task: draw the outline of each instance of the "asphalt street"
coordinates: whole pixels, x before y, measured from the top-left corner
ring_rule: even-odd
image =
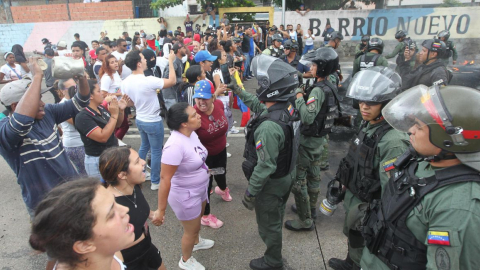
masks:
[[[249,269],[249,260],[263,256],[265,247],[258,234],[254,212],[245,209],[241,202],[247,183],[241,168],[245,140],[242,128],[240,133],[229,136],[227,140],[231,146],[226,150],[233,155],[228,159],[227,172],[227,183],[234,201],[224,202],[216,193],[211,196],[211,212],[226,224],[220,229],[213,229],[202,226],[201,237],[215,240],[215,245],[212,249],[194,252],[193,256],[208,269]],[[30,225],[29,218],[22,199],[20,189],[13,172],[4,160],[0,158],[0,182],[2,194],[0,198],[0,270],[20,269],[25,270],[44,269],[46,258],[45,254],[36,254],[29,246]],[[347,251],[347,241],[342,232],[344,213],[341,204],[332,217],[326,217],[319,212],[314,232],[293,232],[283,229],[283,255],[285,262],[285,269],[330,269],[325,265],[329,258],[336,257],[344,258]],[[153,242],[160,250],[167,269],[178,269],[178,261],[181,255],[180,241],[182,234],[182,227],[172,211],[168,207],[165,224],[159,227],[150,225]],[[330,142],[330,169],[321,173],[322,180],[320,202],[325,196],[327,182],[334,176],[340,160],[345,156],[348,145],[347,140],[352,136],[351,129],[332,134]],[[136,149],[140,148],[140,140],[137,129],[133,125],[123,141]],[[150,190],[150,182],[143,184],[143,191],[152,209],[156,209],[157,199],[157,192]],[[293,219],[295,215],[290,208],[294,201],[292,194],[287,204],[286,219]],[[246,82],[246,89],[253,93],[256,88],[256,79]],[[345,75],[351,72],[351,61],[341,63]],[[238,110],[234,110],[234,119],[240,124],[241,115]],[[45,102],[51,103],[54,99],[48,92],[43,98]]]

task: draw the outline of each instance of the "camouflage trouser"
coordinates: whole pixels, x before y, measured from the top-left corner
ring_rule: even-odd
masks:
[[[350,257],[356,265],[360,266],[360,263],[364,246],[364,241],[360,231],[358,229],[360,222],[364,212],[359,210],[360,206],[366,204],[356,197],[347,189],[345,196],[343,205],[345,210],[345,217],[343,229],[343,233],[347,236],[348,240],[348,252]]]
[[[304,221],[307,219],[311,219],[311,208],[315,208],[316,206],[320,189],[320,155],[317,149],[318,154],[314,154],[307,148],[301,145],[299,146],[296,172],[296,176],[292,190],[297,208],[297,213],[300,220]]]
[[[323,169],[327,169],[329,166],[329,145],[328,147],[329,141],[329,135],[326,135],[325,138],[326,138],[326,142],[323,146],[323,150],[320,159],[320,168]]]

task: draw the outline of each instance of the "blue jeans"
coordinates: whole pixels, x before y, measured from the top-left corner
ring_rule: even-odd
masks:
[[[246,60],[244,62],[244,70],[243,77],[245,78],[250,75],[250,66],[251,58],[249,54],[250,53],[243,53],[243,54],[246,58]]]
[[[143,122],[137,119],[136,120],[136,124],[138,128],[141,138],[141,145],[139,149],[139,154],[140,158],[145,160],[148,151],[151,150],[151,182],[155,184],[159,184],[160,180],[160,166],[162,153],[162,149],[164,137],[164,128],[163,121],[155,122]]]
[[[98,157],[94,156],[90,156],[86,154],[85,155],[85,161],[84,163],[86,172],[89,177],[96,177],[101,178],[101,175],[99,171],[99,155]]]
[[[314,45],[305,45],[303,52],[303,56],[304,55],[309,51],[314,49]]]

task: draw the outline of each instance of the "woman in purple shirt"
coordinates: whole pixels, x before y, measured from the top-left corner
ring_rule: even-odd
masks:
[[[206,269],[191,256],[192,251],[212,248],[215,242],[207,239],[202,239],[199,235],[201,220],[207,201],[207,191],[209,183],[209,170],[205,163],[208,153],[207,149],[201,143],[195,131],[201,127],[201,117],[194,108],[185,103],[176,103],[167,111],[167,125],[172,132],[163,149],[161,164],[160,187],[158,193],[158,209],[154,215],[153,223],[158,226],[164,222],[165,212],[168,203],[183,226],[184,232],[181,243],[182,255],[178,265],[182,269]]]

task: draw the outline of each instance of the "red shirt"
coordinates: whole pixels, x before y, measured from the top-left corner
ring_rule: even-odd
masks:
[[[213,104],[214,108],[212,114],[209,116],[199,110],[195,104],[194,108],[196,109],[197,113],[201,115],[201,126],[196,132],[199,138],[201,143],[207,148],[209,156],[217,155],[225,149],[226,145],[226,134],[228,130],[228,121],[225,115],[223,103],[219,100],[215,100]]]

